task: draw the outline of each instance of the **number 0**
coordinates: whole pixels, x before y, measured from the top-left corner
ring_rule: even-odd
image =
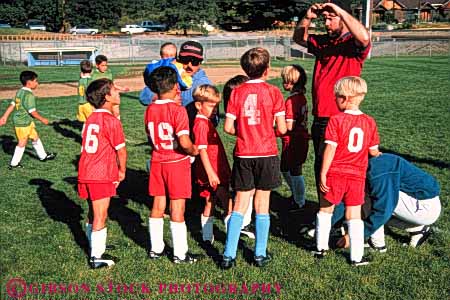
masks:
[[[355,127],[350,130],[349,138],[348,147],[349,152],[358,152],[362,149],[363,145],[364,133],[362,129],[360,128]],[[356,140],[356,146],[355,143],[355,138]]]

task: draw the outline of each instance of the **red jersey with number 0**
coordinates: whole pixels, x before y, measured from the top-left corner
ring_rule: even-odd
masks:
[[[222,186],[228,185],[231,174],[231,170],[227,159],[225,150],[218,133],[212,122],[205,116],[201,115],[197,115],[194,121],[193,131],[195,144],[197,145],[199,150],[206,149],[210,163],[219,178]],[[200,157],[198,157],[195,162],[196,174],[196,179],[199,184],[206,184],[209,182],[208,177]]]
[[[146,133],[150,138],[153,149],[152,154],[152,161],[166,163],[178,161],[185,159],[189,157],[183,150],[179,144],[178,138],[182,135],[189,135],[189,125],[187,113],[185,108],[177,104],[172,100],[156,100],[149,105],[145,114],[145,125]]]
[[[337,146],[336,151],[328,173],[329,174],[346,175],[365,179],[368,162],[368,153],[369,149],[376,149],[379,144],[379,138],[375,120],[371,117],[359,111],[353,111],[347,110],[331,117],[327,126],[325,136],[325,143]]]
[[[235,155],[239,157],[259,157],[274,156],[278,154],[277,146],[274,128],[274,121],[276,117],[285,115],[285,109],[283,96],[280,90],[276,87],[261,80],[250,80],[235,88],[232,92],[228,104],[226,117],[236,121],[236,142]]]
[[[107,110],[103,109],[96,109],[89,117],[84,125],[82,135],[82,146],[81,155],[78,168],[78,181],[81,183],[106,183],[118,181],[118,174],[117,151],[125,146],[125,138],[121,122]]]

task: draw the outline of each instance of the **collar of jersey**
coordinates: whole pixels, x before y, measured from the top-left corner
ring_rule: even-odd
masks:
[[[344,113],[354,115],[362,115],[363,113],[362,111],[358,110],[345,110]]]
[[[164,104],[171,103],[175,103],[175,101],[171,99],[159,99],[157,100],[156,100],[152,103],[157,104]]]
[[[252,79],[254,80],[249,80],[245,82],[247,83],[261,83],[265,81],[261,79]]]
[[[30,88],[26,87],[22,87],[22,89],[27,91],[32,92],[32,90]]]
[[[209,119],[205,116],[200,114],[198,114],[197,113],[196,118],[207,119],[207,120]]]
[[[84,78],[91,78],[91,75],[89,74],[85,75],[82,75],[79,77]]]
[[[100,109],[96,109],[93,111],[98,113],[99,112],[105,112],[111,114],[112,114],[109,110],[105,109],[104,109],[98,108]]]

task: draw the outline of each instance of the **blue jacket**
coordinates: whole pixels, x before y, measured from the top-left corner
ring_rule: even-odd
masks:
[[[372,206],[370,214],[364,221],[364,236],[367,238],[383,225],[386,224],[391,217],[397,205],[399,197],[399,192],[401,191],[418,200],[423,200],[433,198],[439,195],[440,191],[439,184],[434,177],[425,172],[399,156],[392,154],[386,153],[370,159],[367,172],[367,182],[369,191],[369,195],[372,201]],[[343,217],[344,210],[343,207],[336,207],[332,222],[337,221]]]

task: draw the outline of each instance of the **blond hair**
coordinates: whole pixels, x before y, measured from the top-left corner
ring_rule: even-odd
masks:
[[[289,83],[293,84],[293,91],[296,91],[304,93],[306,92],[306,88],[305,86],[307,81],[306,74],[305,70],[299,65],[290,65],[284,67],[281,72],[281,76],[284,83]]]
[[[220,93],[218,89],[215,86],[207,84],[206,84],[198,86],[193,93],[193,97],[195,102],[216,102],[216,103],[220,102]]]
[[[349,77],[344,77],[337,81],[334,87],[334,92],[336,96],[347,97],[354,98],[361,101],[367,93],[367,84],[365,80],[359,77],[355,76],[347,76]]]

